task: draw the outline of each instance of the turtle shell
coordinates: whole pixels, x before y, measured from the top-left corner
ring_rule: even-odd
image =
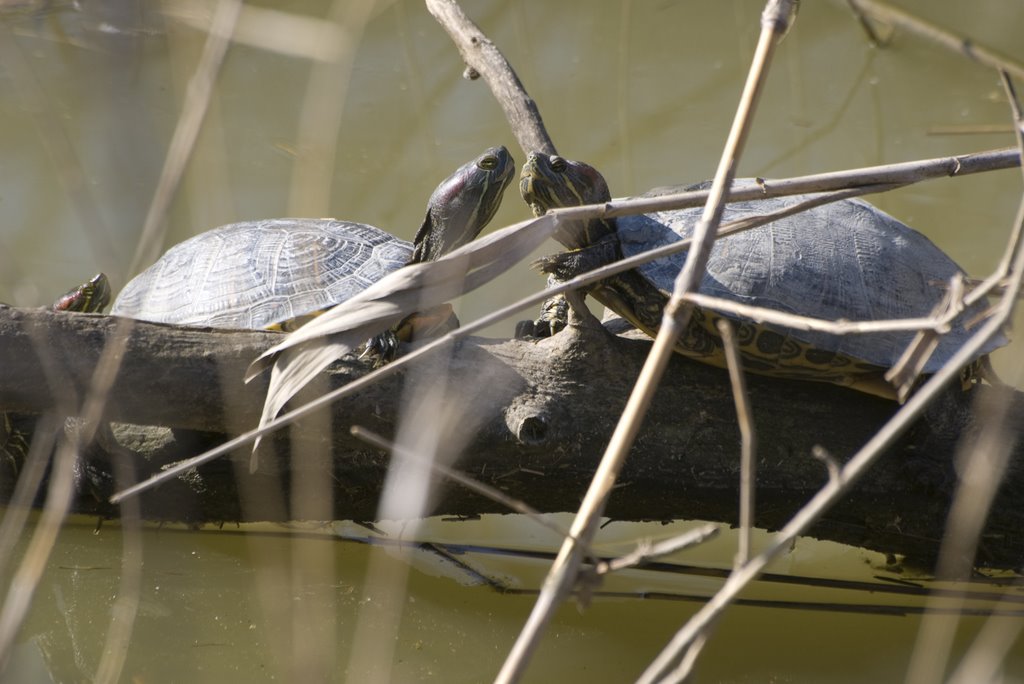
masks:
[[[851,198],[825,205],[716,241],[699,292],[750,305],[829,320],[874,321],[928,316],[944,296],[949,283],[962,269],[926,237],[866,202]],[[833,352],[886,369],[896,363],[913,338],[913,333],[901,332],[837,335],[771,326],[763,326],[820,351]],[[702,213],[702,207],[617,218],[617,230],[625,257],[692,236],[693,228]],[[922,370],[933,374],[962,344],[971,332],[967,326],[982,317],[986,307],[979,302],[961,314]],[[761,215],[799,203],[811,196],[803,195],[728,204],[721,222]],[[686,258],[685,252],[639,266],[640,273],[663,292],[670,293]],[[992,339],[982,354],[1008,343],[1003,336]],[[752,180],[737,181],[736,187],[749,186]],[[710,185],[706,183],[684,189],[703,189]]]
[[[177,244],[124,288],[114,305],[111,313],[149,321],[226,328],[260,329],[339,304],[409,262],[413,245],[373,226],[334,219],[291,219],[287,218],[236,223],[218,227]]]

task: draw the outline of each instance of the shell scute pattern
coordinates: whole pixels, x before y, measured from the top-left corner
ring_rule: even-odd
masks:
[[[315,312],[346,300],[407,263],[412,254],[412,245],[370,225],[331,219],[276,219],[229,224],[203,233],[172,247],[162,258],[127,286],[116,302],[112,313],[158,322],[230,328],[258,329]]]
[[[962,270],[923,235],[861,200],[846,200],[815,208],[718,241],[712,251],[700,292],[742,303],[831,320],[880,320],[928,316],[944,296],[948,282]],[[747,336],[748,348],[764,358],[802,358],[811,365],[856,363],[888,368],[895,363],[913,337],[913,333],[878,333],[841,336],[757,325]],[[616,227],[626,257],[691,235],[703,209],[695,208],[619,218]],[[961,314],[923,370],[934,373],[968,336],[967,321],[981,315],[985,306],[978,304]],[[640,266],[641,274],[666,294],[670,292],[687,254],[682,253]],[[728,204],[722,222],[770,212],[801,202],[807,195]],[[1006,343],[1001,335],[990,342],[984,354]]]

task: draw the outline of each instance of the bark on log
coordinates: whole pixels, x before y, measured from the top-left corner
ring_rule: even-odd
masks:
[[[356,423],[386,435],[394,434],[405,385],[415,373],[423,382],[448,385],[452,393],[438,405],[456,401],[466,410],[448,440],[469,440],[455,467],[546,512],[575,510],[649,348],[650,340],[611,335],[604,329],[577,328],[542,341],[472,339],[458,346],[447,364],[441,358],[336,404],[333,409],[331,475],[335,482],[333,508],[335,519],[373,520],[389,456],[352,439],[348,428]],[[675,358],[606,512],[611,518],[637,520],[702,519],[735,523],[738,497],[739,436],[726,372]],[[966,394],[953,389],[812,532],[813,536],[898,554],[928,564],[935,558],[956,480],[955,455],[959,441],[975,439],[985,402],[1010,400],[1017,425],[1024,424],[1023,396],[980,386]],[[109,420],[233,434],[256,424],[265,384],[244,385],[239,381],[248,362],[277,339],[275,333],[219,331],[138,323],[132,329],[122,368],[107,403]],[[781,525],[827,480],[826,468],[809,454],[818,443],[841,461],[855,452],[896,408],[895,404],[830,385],[772,380],[749,376],[749,388],[758,435],[757,526],[772,529]],[[51,410],[70,389],[82,397],[105,342],[115,334],[119,318],[0,308],[0,410],[25,413]],[[147,519],[203,521],[286,520],[294,517],[289,484],[298,469],[329,468],[304,453],[306,445],[323,441],[326,436],[298,428],[296,441],[274,440],[277,473],[248,475],[248,453],[212,462],[192,474],[141,495]],[[181,431],[129,453],[131,432],[122,435],[123,446],[93,445],[82,468],[74,511],[117,516],[105,499],[113,490],[111,458],[129,459],[140,480],[170,461],[193,455],[222,436]],[[978,564],[1018,569],[1024,556],[1024,460],[1019,442],[984,535]],[[464,516],[503,511],[497,504],[447,484],[441,488],[433,513]],[[368,365],[355,359],[338,362],[327,374],[333,387],[368,372]],[[10,464],[0,464],[0,502],[9,501],[14,479]],[[52,391],[42,360],[59,386]]]

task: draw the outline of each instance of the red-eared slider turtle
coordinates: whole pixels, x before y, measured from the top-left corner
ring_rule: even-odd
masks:
[[[4,412],[0,412],[0,452],[11,466],[15,475],[27,455],[32,431],[39,416]],[[59,312],[99,313],[109,304],[111,297],[111,290],[108,278],[105,274],[99,273],[89,280],[73,288],[59,298],[49,307],[51,311]]]
[[[52,312],[65,311],[85,313],[100,313],[110,303],[111,291],[109,280],[104,273],[98,273],[89,280],[73,288],[56,300],[51,307]]]
[[[226,328],[262,329],[276,327],[290,329],[289,323],[343,302],[391,272],[408,263],[430,261],[473,240],[494,215],[514,172],[514,162],[506,147],[493,147],[464,165],[438,186],[429,199],[425,219],[411,244],[373,226],[335,219],[274,219],[230,224],[202,233],[171,248],[158,261],[127,284],[115,302],[111,313],[149,321]]]
[[[824,205],[715,242],[699,292],[751,305],[830,320],[882,320],[928,316],[945,295],[949,282],[963,270],[926,237],[867,203],[853,198]],[[829,382],[894,399],[895,389],[883,380],[884,373],[896,363],[913,337],[913,333],[889,332],[840,336],[762,325],[737,317],[737,334],[746,370],[765,375]],[[690,237],[703,209],[695,208],[584,222],[571,226],[565,233],[577,248],[542,260],[541,268],[561,280],[656,247]],[[686,258],[684,253],[658,260],[601,282],[587,292],[649,335],[656,335],[668,296]],[[605,202],[611,199],[605,179],[589,164],[533,152],[521,174],[521,193],[536,215],[555,207]],[[722,345],[713,322],[723,314],[697,308],[676,347],[678,353],[709,364],[723,366]],[[923,373],[934,373],[970,335],[969,327],[985,316],[985,307],[978,303],[959,315],[924,367]],[[802,202],[807,195],[728,204],[722,222],[768,213]],[[1007,342],[1000,336],[983,349],[985,354]],[[687,190],[709,187],[707,182]],[[736,181],[737,187],[754,181]]]

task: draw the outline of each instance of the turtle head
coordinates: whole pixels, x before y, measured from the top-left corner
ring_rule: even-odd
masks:
[[[583,162],[570,160],[535,151],[531,153],[523,167],[520,178],[520,193],[537,217],[553,208],[610,202],[611,195],[604,177],[593,167]],[[556,239],[573,248],[593,243],[602,236],[614,230],[614,223],[599,219],[589,221],[556,234]]]
[[[103,273],[98,273],[88,281],[70,290],[55,301],[51,308],[53,312],[66,311],[92,313],[100,312],[109,304],[111,297],[111,289],[108,277]]]
[[[416,263],[433,260],[472,241],[491,220],[500,205],[503,194],[514,174],[515,162],[506,147],[490,147],[480,155],[462,166],[436,188],[429,200],[425,219],[414,239],[414,253],[410,263]]]
[[[607,184],[603,176],[593,167],[583,162],[571,160],[538,152],[532,152],[523,167],[520,178],[520,191],[523,198],[530,206],[536,216],[543,215],[548,209],[606,202],[612,199]]]

